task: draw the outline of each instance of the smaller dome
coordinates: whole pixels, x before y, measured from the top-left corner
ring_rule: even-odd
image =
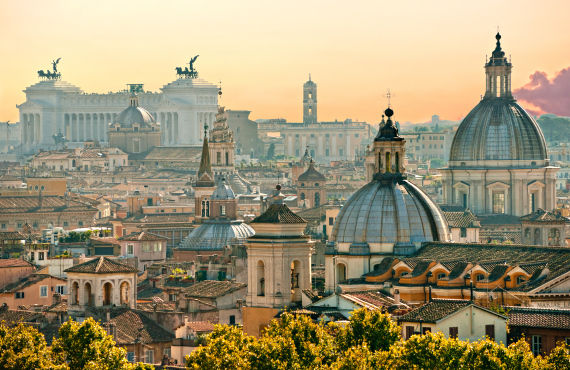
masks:
[[[139,124],[141,126],[147,126],[156,123],[155,119],[147,110],[143,108],[138,106],[138,98],[135,94],[130,97],[130,106],[121,112],[115,120],[114,123],[118,124],[122,127],[131,127],[135,124]]]
[[[314,164],[311,160],[309,167],[304,173],[299,176],[298,181],[326,181],[326,179],[324,175],[323,175],[314,168]]]
[[[211,197],[211,199],[216,200],[228,200],[235,199],[235,195],[231,187],[226,183],[225,179],[222,179],[219,184],[214,191]]]
[[[236,245],[241,245],[248,238],[256,234],[252,227],[239,220],[232,221],[222,220],[207,220],[201,225],[192,231],[180,244],[178,248],[186,250],[222,250],[225,246]]]

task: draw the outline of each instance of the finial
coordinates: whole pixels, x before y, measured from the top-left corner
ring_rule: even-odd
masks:
[[[219,83],[218,94],[221,98],[222,94],[222,81],[220,80]]]
[[[384,114],[385,112],[385,114],[388,118],[389,121],[390,119],[393,115],[394,114],[393,110],[389,107],[385,110]]]
[[[389,107],[390,107],[391,101],[391,94],[390,89],[388,89],[386,95],[388,106]]]
[[[204,136],[206,139],[207,135],[208,126],[205,122],[204,124]]]

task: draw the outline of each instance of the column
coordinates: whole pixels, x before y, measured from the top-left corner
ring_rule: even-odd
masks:
[[[180,138],[178,118],[178,114],[179,113],[175,112],[173,114],[174,125],[175,139],[175,144],[179,144],[180,142]]]

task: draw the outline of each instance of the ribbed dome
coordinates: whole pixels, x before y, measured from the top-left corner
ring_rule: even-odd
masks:
[[[336,220],[330,240],[337,243],[365,244],[378,243],[392,243],[396,245],[411,245],[415,243],[433,241],[450,241],[448,226],[442,213],[436,204],[416,186],[406,180],[400,179],[396,181],[373,180],[353,194],[341,210]]]
[[[231,187],[226,183],[225,179],[218,184],[211,197],[211,199],[216,200],[228,200],[235,199],[235,195]]]
[[[253,236],[255,232],[252,227],[239,220],[234,221],[222,220],[207,220],[201,225],[195,229],[183,240],[179,246],[180,249],[193,250],[222,250],[225,246],[242,244],[246,238]]]
[[[540,128],[534,119],[512,98],[501,98],[493,97],[483,99],[465,118],[460,125],[452,143],[450,155],[450,161],[510,160],[547,160],[546,142]]]
[[[130,106],[122,111],[119,115],[115,120],[114,123],[118,123],[122,127],[132,127],[132,125],[136,123],[143,127],[155,123],[154,117],[145,109],[141,107],[135,106]]]

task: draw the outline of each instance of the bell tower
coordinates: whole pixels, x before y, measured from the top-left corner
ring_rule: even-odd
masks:
[[[389,107],[384,111],[387,120],[382,116],[378,133],[374,140],[373,147],[369,150],[366,162],[367,178],[376,178],[399,177],[403,175],[405,171],[404,159],[405,155],[405,139],[399,135],[399,131],[391,118],[395,112]]]
[[[505,56],[505,52],[502,50],[500,42],[501,36],[498,32],[495,37],[496,39],[496,47],[492,53],[491,57],[485,65],[486,79],[486,89],[485,98],[501,97],[506,98],[512,98],[511,87],[511,73],[512,65]]]
[[[255,231],[255,236],[248,238],[246,242],[247,252],[248,280],[246,301],[247,305],[242,311],[244,327],[244,331],[250,335],[259,335],[263,327],[269,324],[278,312],[283,309],[302,305],[302,290],[311,289],[311,261],[313,241],[304,233],[307,223],[304,219],[292,212],[283,201],[285,196],[281,192],[281,188],[279,184],[271,197],[271,204],[265,212],[253,220],[250,224]]]
[[[311,76],[309,73],[309,80],[303,84],[303,124],[312,124],[317,123],[317,85],[311,80]]]

